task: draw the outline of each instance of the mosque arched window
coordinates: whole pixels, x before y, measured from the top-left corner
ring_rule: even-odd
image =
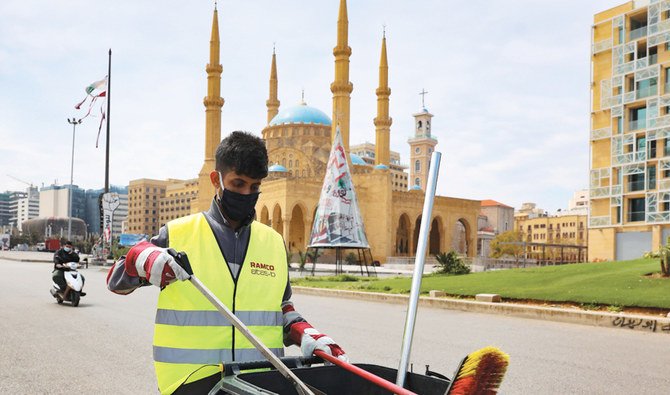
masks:
[[[284,166],[286,166],[286,159],[284,158],[282,158],[282,166],[286,167]]]
[[[298,168],[299,166],[299,161],[297,158],[295,161],[295,167]]]
[[[420,172],[421,170],[421,164],[420,160],[416,160],[415,163],[415,170],[416,172]]]
[[[420,186],[421,186],[421,182],[420,178],[416,177],[418,178],[415,178],[415,185]]]
[[[292,168],[293,166],[293,160],[289,160],[289,168]]]
[[[419,129],[423,128],[422,127],[422,122],[420,119],[417,123],[418,130]]]

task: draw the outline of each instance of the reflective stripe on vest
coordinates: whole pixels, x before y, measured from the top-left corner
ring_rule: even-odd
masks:
[[[217,311],[183,311],[179,310],[157,309],[155,324],[162,324],[184,326],[231,326],[230,322]],[[283,322],[283,313],[274,311],[238,311],[234,314],[247,326],[274,326],[279,322]]]
[[[257,222],[252,222],[246,256],[235,282],[207,220],[202,213],[178,219],[168,223],[169,247],[187,254],[195,275],[269,348],[278,356],[283,356],[283,319],[281,311],[281,302],[288,278],[288,268],[285,249],[282,237],[272,229]],[[172,393],[182,384],[192,382],[219,372],[219,367],[206,365],[217,365],[223,362],[264,360],[264,358],[243,335],[233,328],[206,298],[188,281],[177,281],[160,292],[154,330],[154,358],[158,384],[162,393]]]

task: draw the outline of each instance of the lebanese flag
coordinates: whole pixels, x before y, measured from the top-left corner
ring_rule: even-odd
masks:
[[[89,110],[86,116],[90,115],[90,111],[97,98],[106,96],[107,84],[107,75],[103,79],[94,82],[88,85],[85,89],[87,95],[82,101],[75,105],[75,109],[80,109],[87,99],[91,98],[91,102],[89,106]]]

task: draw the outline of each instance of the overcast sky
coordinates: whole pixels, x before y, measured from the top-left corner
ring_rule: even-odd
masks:
[[[391,94],[391,149],[400,152],[404,164],[409,162],[408,138],[413,134],[413,114],[421,110],[420,90],[426,89],[426,107],[434,115],[432,132],[443,155],[437,194],[453,197],[496,200],[518,208],[522,202],[534,202],[551,213],[566,206],[574,191],[588,186],[589,154],[589,126],[590,32],[594,13],[616,6],[623,1],[451,0],[349,0],[349,43],[352,49],[350,78],[354,86],[351,102],[351,144],[373,141],[382,25],[386,25]],[[206,93],[206,73],[213,6],[212,1],[1,0],[0,5],[0,190],[23,190],[26,186],[8,175],[38,185],[69,184],[72,129],[66,118],[84,115],[73,108],[84,96],[84,87],[107,74],[107,50],[112,49],[112,83],[110,183],[121,186],[136,178],[195,178],[203,162],[205,113],[202,100]],[[235,129],[259,133],[265,125],[271,50],[276,41],[281,108],[298,103],[303,88],[307,103],[330,114],[332,95],[329,88],[334,72],[332,50],[336,41],[337,0],[219,1],[222,75],[222,136]],[[104,187],[104,127],[100,148],[94,148],[99,118],[88,118],[76,130],[74,183],[86,189]]]

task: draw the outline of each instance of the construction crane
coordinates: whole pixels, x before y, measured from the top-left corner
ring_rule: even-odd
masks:
[[[25,181],[9,174],[5,174],[9,177],[24,184],[29,185],[32,189],[33,185],[34,184]]]

